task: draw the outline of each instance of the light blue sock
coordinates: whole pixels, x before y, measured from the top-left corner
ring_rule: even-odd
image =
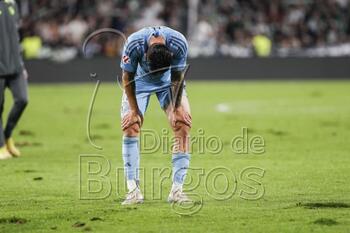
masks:
[[[124,136],[123,138],[123,142],[122,151],[124,163],[124,168],[125,176],[127,180],[135,180],[137,183],[139,180],[139,165],[140,161],[139,157],[139,148],[138,144],[139,140],[138,137],[130,137]]]
[[[178,185],[183,185],[184,181],[186,177],[187,171],[189,167],[190,159],[190,155],[186,153],[175,153],[172,155],[173,173],[173,184]]]

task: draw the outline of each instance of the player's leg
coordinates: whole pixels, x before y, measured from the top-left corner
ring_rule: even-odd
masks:
[[[125,205],[128,204],[143,203],[143,198],[139,186],[139,175],[140,159],[139,136],[141,128],[139,124],[135,123],[128,128],[123,131],[123,143],[122,150],[124,165],[124,169],[128,190],[128,194],[125,201],[121,204]],[[137,101],[139,109],[143,117],[149,102],[149,95],[143,95],[137,95]],[[122,99],[121,115],[122,119],[128,114],[130,110],[127,98],[124,92]]]
[[[3,122],[2,117],[4,106],[4,94],[6,86],[6,81],[5,77],[0,77],[0,160],[7,159],[8,159],[12,157],[10,153],[8,151],[5,145],[5,139],[3,131]]]
[[[28,103],[27,81],[22,74],[20,74],[8,79],[8,86],[11,91],[14,101],[13,105],[8,116],[7,123],[4,132],[4,134],[8,151],[14,156],[20,156],[20,151],[16,148],[13,140],[11,137],[12,133],[20,118]]]
[[[173,105],[168,103],[164,104],[165,99],[164,94],[160,93],[161,94],[157,94],[160,101],[162,107],[166,106],[165,109],[166,114],[172,128],[174,136],[174,141],[172,159],[172,186],[170,194],[168,200],[170,202],[183,202],[190,201],[187,197],[182,191],[182,187],[189,167],[190,162],[189,139],[191,126],[187,125],[180,121],[173,125],[172,120]],[[184,90],[181,103],[181,107],[190,115],[190,105],[185,90]],[[168,100],[169,98],[169,93],[166,93]]]

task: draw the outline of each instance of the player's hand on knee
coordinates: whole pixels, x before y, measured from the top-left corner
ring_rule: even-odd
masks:
[[[191,128],[192,124],[192,118],[190,114],[186,111],[185,111],[183,107],[180,106],[172,111],[171,116],[171,124],[174,129],[176,129],[177,128],[179,124],[177,123],[182,123],[190,128]]]
[[[126,115],[124,116],[121,123],[121,127],[123,131],[124,131],[132,126],[136,124],[139,127],[137,128],[141,128],[143,122],[143,118],[139,112],[135,111],[131,111]]]

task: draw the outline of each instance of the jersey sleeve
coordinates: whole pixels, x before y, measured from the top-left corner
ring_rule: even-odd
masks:
[[[121,61],[120,66],[123,70],[131,73],[135,73],[137,69],[138,64],[140,60],[140,54],[139,47],[138,43],[133,42],[133,40],[129,40],[129,38],[127,42],[124,46]]]
[[[187,41],[185,40],[177,40],[175,41],[174,41],[176,45],[176,49],[173,53],[173,59],[171,65],[172,66],[171,70],[174,71],[184,71],[187,65],[188,47]]]

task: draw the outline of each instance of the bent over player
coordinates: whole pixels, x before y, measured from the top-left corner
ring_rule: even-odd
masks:
[[[124,47],[121,63],[121,67],[123,70],[123,78],[124,93],[122,99],[121,117],[122,117],[123,142],[122,151],[124,163],[124,167],[128,190],[129,191],[123,205],[141,203],[143,202],[143,196],[140,189],[139,182],[139,169],[140,159],[139,136],[144,117],[149,101],[151,94],[156,94],[161,107],[165,112],[174,134],[175,144],[173,147],[172,164],[172,187],[168,199],[169,202],[186,202],[190,201],[187,196],[183,193],[182,188],[189,164],[190,159],[189,148],[189,134],[192,123],[189,104],[184,87],[184,75],[186,67],[187,53],[188,46],[185,37],[180,33],[170,28],[162,26],[163,27],[150,27],[144,28],[130,35]]]
[[[27,91],[27,72],[23,65],[20,50],[18,30],[19,14],[15,0],[0,0],[0,160],[20,156],[20,151],[16,148],[13,140],[11,136],[12,132],[19,120],[28,102]],[[4,105],[4,93],[7,86],[10,90],[14,99],[14,103],[8,116],[5,129],[3,129],[2,116]]]

